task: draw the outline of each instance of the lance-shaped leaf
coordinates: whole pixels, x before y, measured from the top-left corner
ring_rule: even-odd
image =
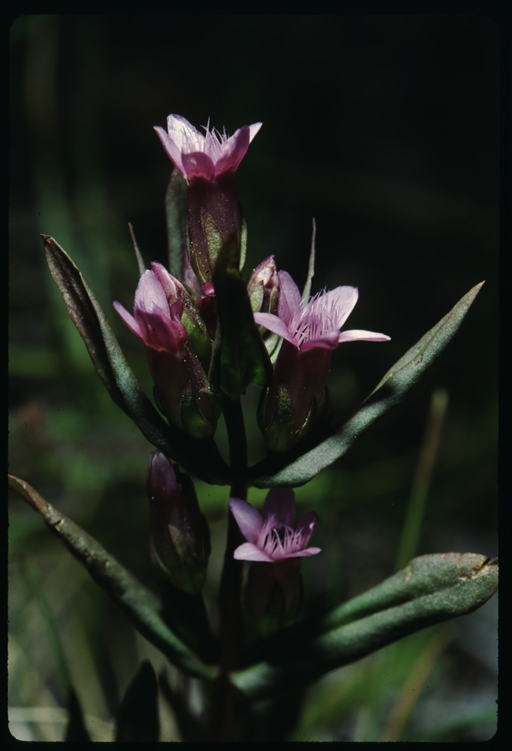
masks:
[[[224,484],[227,480],[227,469],[213,441],[197,441],[165,422],[142,389],[128,365],[111,327],[102,309],[78,268],[53,238],[43,235],[46,254],[51,273],[64,298],[69,314],[83,339],[97,372],[113,399],[137,425],[147,440],[169,457],[204,481],[215,484]]]
[[[83,564],[94,580],[105,590],[127,615],[136,629],[162,652],[170,661],[189,675],[201,678],[215,678],[216,670],[202,661],[179,637],[174,634],[160,615],[160,602],[157,596],[145,587],[93,538],[67,517],[45,500],[37,491],[24,481],[8,474],[9,485],[35,510],[41,515],[49,527],[61,540],[79,562]]]
[[[483,281],[469,291],[441,321],[423,336],[387,373],[354,415],[335,432],[300,456],[301,444],[287,454],[274,456],[265,460],[253,468],[253,484],[257,487],[294,487],[303,485],[336,461],[348,451],[356,440],[375,420],[400,401],[405,394],[439,355],[456,333],[483,284]]]
[[[497,559],[489,559],[482,555],[449,553],[423,556],[412,560],[406,568],[373,589],[337,608],[333,613],[315,622],[307,621],[285,629],[264,643],[265,661],[257,663],[233,676],[233,683],[251,700],[260,700],[311,682],[327,672],[355,661],[403,637],[427,627],[473,611],[482,605],[496,592],[498,584],[498,570]]]
[[[186,181],[179,170],[175,168],[172,172],[166,194],[165,203],[167,226],[168,247],[169,269],[172,275],[182,280],[183,257],[187,250],[187,195],[188,191]]]
[[[238,398],[251,383],[263,386],[269,385],[272,375],[272,369],[268,355],[255,323],[246,285],[239,271],[240,252],[235,236],[230,236],[223,246],[218,257],[215,272],[215,288],[218,316],[217,331],[210,374],[211,387],[214,392],[221,389],[232,398]]]

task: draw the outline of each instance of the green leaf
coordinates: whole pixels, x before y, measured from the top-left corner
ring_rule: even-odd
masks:
[[[472,612],[482,605],[496,592],[498,584],[498,570],[497,559],[489,559],[482,555],[449,553],[423,556],[413,559],[407,567],[376,587],[342,605],[330,614],[315,621],[309,620],[284,629],[275,637],[265,641],[260,648],[265,660],[235,674],[232,679],[235,686],[251,700],[261,700],[315,680],[327,672],[355,661],[403,637],[435,624]],[[252,654],[259,654],[255,647]]]
[[[304,484],[336,461],[348,451],[356,440],[374,421],[402,399],[405,394],[439,355],[456,333],[470,307],[485,282],[481,282],[470,290],[440,322],[424,335],[422,339],[407,352],[387,373],[354,415],[330,436],[299,457],[300,443],[295,451],[267,459],[253,468],[253,484],[257,487],[296,487]]]
[[[186,180],[178,169],[173,169],[166,194],[165,203],[167,227],[169,269],[171,274],[179,279],[182,279],[182,267],[184,254],[187,250],[188,237],[187,222],[188,190]]]
[[[272,375],[272,369],[268,355],[255,323],[246,285],[239,272],[239,246],[234,236],[230,236],[220,251],[215,271],[215,288],[218,316],[217,333],[215,342],[210,375],[211,388],[215,392],[221,389],[231,398],[238,398],[251,383],[263,386],[269,385]]]
[[[226,484],[228,470],[213,441],[197,441],[165,422],[142,389],[128,365],[111,327],[102,309],[78,268],[53,238],[43,235],[46,254],[51,273],[64,298],[69,313],[85,343],[95,368],[114,401],[137,425],[147,440],[165,454],[201,479],[213,484]]]
[[[41,515],[49,527],[61,540],[77,560],[84,565],[91,576],[125,612],[136,629],[162,652],[170,661],[189,675],[201,678],[215,678],[215,669],[207,665],[178,637],[170,629],[160,614],[161,605],[159,599],[142,584],[93,538],[67,517],[50,504],[26,482],[8,474],[9,485],[36,511]]]

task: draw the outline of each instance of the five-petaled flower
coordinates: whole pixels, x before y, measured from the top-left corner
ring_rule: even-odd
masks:
[[[240,128],[230,137],[206,126],[204,136],[182,116],[170,114],[167,120],[167,133],[162,127],[156,126],[155,129],[170,159],[187,181],[199,177],[214,180],[224,173],[236,170],[245,154],[251,142],[261,127],[262,123],[257,123]]]
[[[268,494],[263,509],[263,514],[247,502],[237,498],[230,498],[229,505],[232,513],[246,541],[234,551],[234,559],[272,563],[276,563],[285,559],[316,555],[322,550],[317,547],[307,547],[318,521],[317,515],[313,512],[307,513],[295,524],[295,504],[293,490],[273,489]]]

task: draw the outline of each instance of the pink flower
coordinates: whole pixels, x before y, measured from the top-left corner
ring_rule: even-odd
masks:
[[[308,513],[295,524],[295,504],[293,490],[273,489],[268,494],[263,509],[263,515],[246,501],[235,498],[230,499],[229,506],[242,533],[247,540],[234,551],[234,559],[274,563],[290,558],[296,558],[315,555],[322,551],[319,547],[306,547],[318,522],[318,516],[313,512]]]
[[[175,354],[189,337],[181,320],[184,305],[182,301],[178,299],[178,287],[181,283],[160,267],[158,271],[153,269],[147,270],[142,274],[135,292],[134,309],[133,317],[118,301],[113,303],[115,309],[132,332],[142,339],[147,347],[160,351],[164,351]],[[169,305],[168,294],[170,299],[175,298],[175,302]],[[160,268],[165,272],[165,276],[160,272]]]
[[[130,330],[144,342],[150,371],[157,390],[155,397],[165,415],[181,428],[196,438],[209,438],[213,436],[220,411],[216,398],[210,391],[204,370],[191,344],[187,330],[181,318],[187,315],[191,331],[198,322],[199,317],[192,300],[181,283],[159,264],[152,264],[152,268],[143,273],[136,288],[133,317],[119,302],[114,302],[114,307]]]
[[[251,142],[261,127],[262,123],[258,123],[240,128],[230,137],[215,130],[209,130],[209,126],[204,127],[205,135],[201,133],[183,117],[178,115],[170,115],[167,120],[167,132],[161,127],[154,127],[169,157],[173,163],[187,181],[193,178],[202,177],[212,181],[222,174],[229,171],[235,172],[246,152]]]
[[[278,274],[280,290],[277,316],[269,313],[255,313],[254,317],[257,324],[266,328],[291,343],[294,347],[302,352],[315,349],[334,350],[340,343],[359,340],[374,341],[387,341],[391,338],[380,333],[361,330],[339,331],[354,308],[358,298],[358,289],[350,286],[341,286],[329,292],[324,291],[307,301],[302,301],[300,291],[289,273],[281,270]]]
[[[332,352],[340,343],[359,340],[374,341],[387,341],[390,337],[380,333],[361,330],[340,331],[359,298],[357,287],[341,286],[329,292],[323,292],[303,302],[298,287],[287,272],[281,270],[278,274],[280,291],[276,315],[266,312],[256,312],[254,316],[255,322],[282,338],[283,342],[274,366],[273,381],[266,395],[259,413],[259,422],[267,447],[274,452],[289,449],[321,419],[327,417],[326,387],[331,361]]]

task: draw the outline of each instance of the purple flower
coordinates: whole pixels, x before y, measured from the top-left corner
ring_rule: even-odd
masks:
[[[315,424],[327,415],[326,387],[331,361],[332,352],[340,343],[359,340],[372,341],[386,341],[391,338],[381,333],[359,330],[340,331],[359,298],[357,287],[341,286],[329,292],[323,291],[311,299],[303,301],[298,287],[287,272],[281,270],[278,274],[279,282],[279,297],[277,315],[265,312],[256,312],[254,316],[255,322],[281,337],[283,341],[274,366],[273,381],[264,399],[259,415],[259,422],[267,447],[274,451],[286,450],[295,444]]]
[[[230,171],[235,172],[248,149],[249,145],[261,127],[262,123],[258,123],[240,128],[229,138],[225,132],[221,134],[216,130],[210,130],[208,125],[204,128],[205,134],[201,133],[182,116],[170,114],[167,120],[167,132],[158,125],[155,129],[169,157],[173,163],[187,181],[199,177],[212,181],[216,179],[222,174]]]
[[[177,115],[170,115],[167,122],[168,132],[159,126],[155,129],[170,159],[187,183],[187,202],[188,252],[191,265],[201,285],[214,283],[214,273],[219,252],[225,242],[232,236],[240,244],[242,219],[236,185],[236,171],[252,140],[261,127],[261,123],[245,126],[236,131],[231,137],[206,127],[204,136],[184,118]]]
[[[295,523],[295,504],[293,490],[274,489],[269,492],[264,505],[262,514],[246,501],[235,498],[230,499],[229,506],[242,533],[247,541],[234,550],[234,559],[273,563],[289,558],[297,558],[319,554],[321,548],[307,546],[318,521],[318,516],[311,511]]]
[[[269,313],[255,313],[254,317],[256,322],[291,343],[294,347],[302,352],[315,349],[335,349],[340,343],[359,340],[374,341],[387,341],[391,338],[380,333],[361,330],[339,331],[356,305],[358,297],[358,289],[350,286],[341,286],[329,292],[324,291],[307,301],[302,301],[300,291],[289,273],[281,270],[278,274],[280,290],[277,316]]]
[[[188,338],[187,332],[181,320],[184,305],[182,301],[178,299],[178,289],[179,281],[166,272],[166,275],[160,275],[154,268],[143,273],[136,288],[134,304],[134,313],[133,317],[118,301],[113,303],[115,309],[132,332],[144,341],[146,346],[158,351],[165,351],[172,354],[176,353]],[[168,294],[170,299],[176,298],[173,303],[169,304]]]
[[[204,370],[192,347],[187,330],[182,320],[188,313],[191,328],[198,321],[199,317],[192,301],[182,284],[165,270],[160,264],[152,264],[152,268],[143,273],[136,288],[133,317],[119,302],[114,302],[114,308],[133,333],[143,340],[152,377],[157,389],[157,398],[168,418],[195,438],[209,438],[213,435],[220,410],[215,398],[211,393]]]

